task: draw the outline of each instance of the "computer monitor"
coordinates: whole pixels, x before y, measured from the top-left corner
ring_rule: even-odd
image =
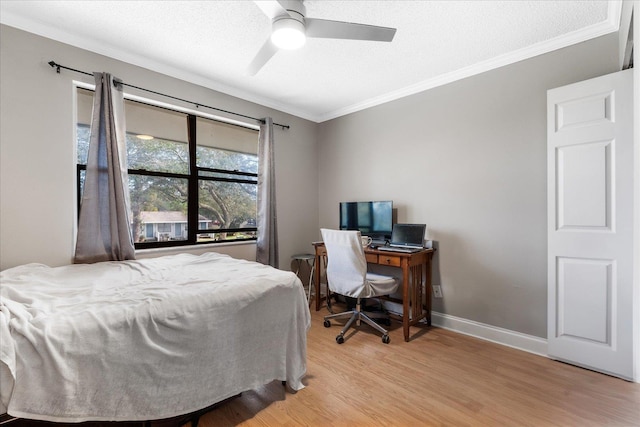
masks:
[[[340,230],[359,230],[362,235],[369,236],[375,240],[390,240],[393,227],[393,201],[367,201],[363,202],[340,202]]]

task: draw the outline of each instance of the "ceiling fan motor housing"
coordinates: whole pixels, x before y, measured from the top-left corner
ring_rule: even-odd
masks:
[[[271,40],[278,47],[286,49],[296,49],[301,47],[306,42],[305,31],[305,9],[302,2],[296,1],[286,2],[287,5],[286,14],[279,15],[273,18],[272,23],[272,31]]]

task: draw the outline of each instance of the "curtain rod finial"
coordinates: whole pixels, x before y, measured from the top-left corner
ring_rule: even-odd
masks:
[[[61,66],[53,61],[51,61],[47,63],[52,67],[56,67],[56,71],[59,75],[60,73]]]

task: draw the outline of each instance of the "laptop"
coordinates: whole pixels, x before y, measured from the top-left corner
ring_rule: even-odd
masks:
[[[387,251],[405,252],[410,253],[419,251],[424,248],[424,240],[426,229],[426,224],[394,224],[393,226],[391,240],[389,246],[382,246],[377,249]]]

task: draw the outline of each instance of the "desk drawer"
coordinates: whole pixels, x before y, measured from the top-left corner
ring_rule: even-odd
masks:
[[[367,263],[371,263],[376,264],[378,263],[378,255],[376,254],[369,253],[365,253],[365,256]]]
[[[379,259],[378,264],[382,265],[386,265],[399,267],[401,264],[401,257],[392,255],[384,255],[380,254],[382,255],[378,255]]]

